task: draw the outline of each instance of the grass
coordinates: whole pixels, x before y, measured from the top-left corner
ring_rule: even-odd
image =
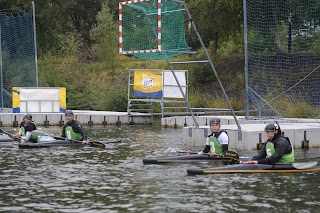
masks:
[[[74,109],[99,110],[110,111],[127,111],[127,89],[129,69],[169,69],[166,61],[162,60],[146,61],[138,59],[134,57],[118,56],[114,65],[107,62],[78,63],[76,57],[56,57],[48,55],[39,59],[39,86],[44,87],[66,87],[67,91],[67,107]],[[209,65],[183,65],[175,66],[174,69],[188,70],[189,103],[192,108],[229,108],[224,95],[217,80],[214,76]],[[214,59],[214,64],[223,85],[230,100],[233,109],[237,111],[245,109],[244,74],[243,70],[244,62],[243,56],[218,57]],[[303,101],[303,97],[297,97],[283,96],[271,103],[276,109],[286,117],[306,118],[315,117],[319,118],[320,114],[320,110]],[[178,61],[199,60],[203,59],[202,53],[191,57],[184,55],[174,58],[170,61]],[[155,105],[155,112],[161,112],[160,106]],[[268,101],[270,98],[265,97]]]

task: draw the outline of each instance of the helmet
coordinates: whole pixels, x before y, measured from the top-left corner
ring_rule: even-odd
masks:
[[[220,124],[220,119],[216,117],[212,118],[211,118],[209,123],[211,124],[209,125],[214,124]]]
[[[65,116],[69,115],[73,115],[73,111],[71,110],[66,110],[65,115]]]
[[[267,126],[266,124],[265,131],[268,132],[275,132],[277,129],[279,133],[281,130],[280,131],[280,126],[277,124],[268,124]]]
[[[26,118],[32,120],[32,115],[30,114],[25,114],[24,119]]]

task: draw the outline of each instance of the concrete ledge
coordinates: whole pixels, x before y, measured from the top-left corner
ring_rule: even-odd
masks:
[[[170,117],[162,118],[161,121],[162,126],[169,127],[179,128],[180,127],[190,127],[195,126],[192,116],[173,116],[175,117]],[[201,126],[205,126],[209,125],[209,122],[210,118],[215,117],[219,117],[221,121],[221,126],[227,125],[231,125],[236,124],[234,120],[233,116],[196,116],[197,121],[200,127]],[[285,123],[320,123],[320,118],[319,121],[316,119],[311,119],[291,118],[283,118],[279,119],[276,119],[280,124]],[[271,123],[275,122],[274,119],[264,119],[246,120],[244,116],[237,116],[240,125],[245,124],[264,124]]]
[[[126,112],[119,112],[97,111],[87,111],[73,110],[76,119],[85,126],[98,125],[118,125],[127,124],[131,125],[136,124],[146,124],[151,123],[152,119],[151,116],[147,116],[142,113],[131,113],[130,115]],[[47,126],[61,126],[65,121],[65,115],[62,113],[29,113],[33,115],[33,120],[36,125]],[[26,113],[0,113],[0,126],[8,126],[17,127],[21,122],[25,114]]]
[[[235,125],[222,125],[221,128],[227,131],[230,141],[230,145],[231,149],[251,150],[255,150],[259,148],[259,142],[262,143],[266,141],[266,135],[264,129],[266,124],[242,124],[241,127],[242,138],[239,140],[238,133],[238,127]],[[295,148],[316,148],[320,147],[320,123],[281,123],[280,126],[284,136],[288,137]],[[200,126],[199,128],[191,127],[184,127],[183,130],[184,143],[189,146],[205,146],[206,138],[211,131],[209,126]]]

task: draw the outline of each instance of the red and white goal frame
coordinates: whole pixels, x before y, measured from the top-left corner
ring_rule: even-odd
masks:
[[[131,0],[133,1],[128,1],[120,2],[119,5],[119,53],[122,54],[131,54],[144,53],[148,53],[161,52],[161,9],[162,3],[161,5],[161,0],[157,0],[158,2],[157,6],[158,8],[158,12],[157,10],[158,16],[158,23],[157,21],[158,26],[157,29],[158,27],[157,33],[158,47],[157,49],[139,50],[133,50],[123,51],[123,47],[122,28],[122,14],[123,16],[122,9],[122,5],[138,3],[151,1],[149,0]]]

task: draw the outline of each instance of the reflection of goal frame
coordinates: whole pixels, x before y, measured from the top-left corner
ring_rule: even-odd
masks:
[[[133,1],[129,1],[121,2],[119,4],[119,53],[122,54],[131,54],[144,53],[161,52],[161,0],[157,0],[158,2],[157,7],[158,5],[158,10],[157,15],[158,13],[157,32],[158,49],[140,50],[133,50],[123,51],[123,39],[122,34],[123,36],[122,25],[123,15],[122,10],[122,6],[124,5],[137,3],[146,2],[150,0],[131,0]]]

